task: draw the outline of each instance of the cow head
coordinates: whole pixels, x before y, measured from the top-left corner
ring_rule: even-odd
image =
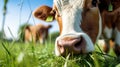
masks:
[[[51,25],[46,26],[42,24],[36,24],[38,25],[31,26],[27,26],[25,29],[25,40],[28,41],[32,41],[33,39],[34,42],[38,41],[42,44],[44,44],[46,39],[47,39],[48,35],[48,30],[53,26]]]
[[[40,19],[45,20],[49,15],[52,16],[53,16],[53,21],[55,16],[55,18],[58,22],[60,31],[60,35],[61,36],[57,37],[55,44],[55,54],[58,56],[62,55],[63,56],[69,53],[76,54],[86,53],[90,52],[94,50],[94,45],[93,45],[96,41],[96,40],[99,36],[101,32],[101,28],[100,28],[101,26],[99,25],[101,21],[101,19],[98,8],[98,1],[96,0],[54,0],[54,3],[53,8],[51,8],[47,6],[42,6],[35,10],[34,12],[34,16]],[[43,17],[44,15],[44,19]]]

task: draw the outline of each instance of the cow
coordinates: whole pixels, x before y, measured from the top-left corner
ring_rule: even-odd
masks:
[[[42,44],[44,44],[46,39],[48,38],[49,29],[53,26],[51,25],[46,26],[42,24],[39,24],[31,26],[26,26],[25,29],[25,38],[24,36],[25,40],[24,38],[25,42],[37,42],[38,41]]]
[[[58,23],[60,32],[60,35],[56,38],[55,45],[55,55],[58,56],[65,56],[69,54],[85,54],[93,51],[94,49],[94,45],[100,36],[102,31],[102,22],[100,12],[98,7],[99,1],[97,0],[54,0],[53,2],[53,6],[52,8],[48,6],[45,5],[41,6],[34,11],[33,14],[35,17],[41,20],[46,20],[48,16],[52,16],[53,20],[56,19]]]
[[[102,33],[106,43],[105,47],[106,46],[107,47],[103,50],[106,52],[108,52],[110,48],[111,44],[110,46],[110,41],[111,39],[114,43],[114,47],[112,44],[112,47],[117,55],[118,57],[120,54],[120,0],[100,0],[99,6],[100,14],[101,12],[102,22],[102,27],[103,31],[102,32],[104,33]],[[108,7],[113,6],[110,8]],[[111,9],[111,11],[108,10]]]

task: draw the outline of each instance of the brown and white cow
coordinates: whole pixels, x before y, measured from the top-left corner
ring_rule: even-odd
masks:
[[[102,23],[101,22],[101,18],[100,13],[98,7],[98,0],[54,0],[54,3],[53,8],[46,6],[45,5],[40,7],[33,12],[34,16],[39,19],[44,20],[49,16],[53,16],[58,22],[60,31],[60,35],[61,36],[57,37],[55,44],[55,54],[58,56],[62,55],[63,56],[64,56],[69,53],[76,54],[82,54],[90,52],[94,50],[94,45],[97,40],[99,37],[100,36],[102,27],[101,28]]]
[[[46,26],[42,24],[36,24],[38,25],[31,26],[27,26],[25,29],[25,42],[31,41],[36,42],[38,41],[42,44],[44,44],[46,39],[47,39],[49,31],[48,30],[53,26],[50,25]]]
[[[114,49],[117,55],[120,55],[120,0],[100,0],[99,8],[101,12],[103,27],[103,32],[105,40],[106,40],[108,49],[106,50],[108,51],[110,45],[109,44],[109,40],[113,40],[115,43],[114,47],[111,48],[115,48]],[[112,9],[111,7],[112,11],[110,11],[108,10],[110,5],[112,4]]]

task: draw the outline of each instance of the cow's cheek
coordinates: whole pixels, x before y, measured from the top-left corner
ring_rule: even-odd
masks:
[[[91,39],[93,42],[94,44],[96,42],[96,38],[97,38],[99,31],[98,33],[99,29],[99,20],[97,16],[93,16],[92,14],[88,13],[87,12],[86,16],[82,17],[84,18],[82,24],[81,22],[81,27],[83,31],[87,34],[88,34],[88,35]]]

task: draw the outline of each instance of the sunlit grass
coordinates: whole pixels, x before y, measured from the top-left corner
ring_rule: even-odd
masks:
[[[111,50],[110,52],[113,52],[108,55],[109,54],[105,54],[101,52],[97,49],[92,53],[87,54],[83,55],[72,55],[65,57],[56,57],[54,53],[54,42],[49,42],[49,41],[45,43],[45,45],[37,43],[28,43],[14,42],[0,41],[0,67],[115,67],[115,66],[119,67],[120,65],[120,58],[117,57],[111,54],[115,53]]]

